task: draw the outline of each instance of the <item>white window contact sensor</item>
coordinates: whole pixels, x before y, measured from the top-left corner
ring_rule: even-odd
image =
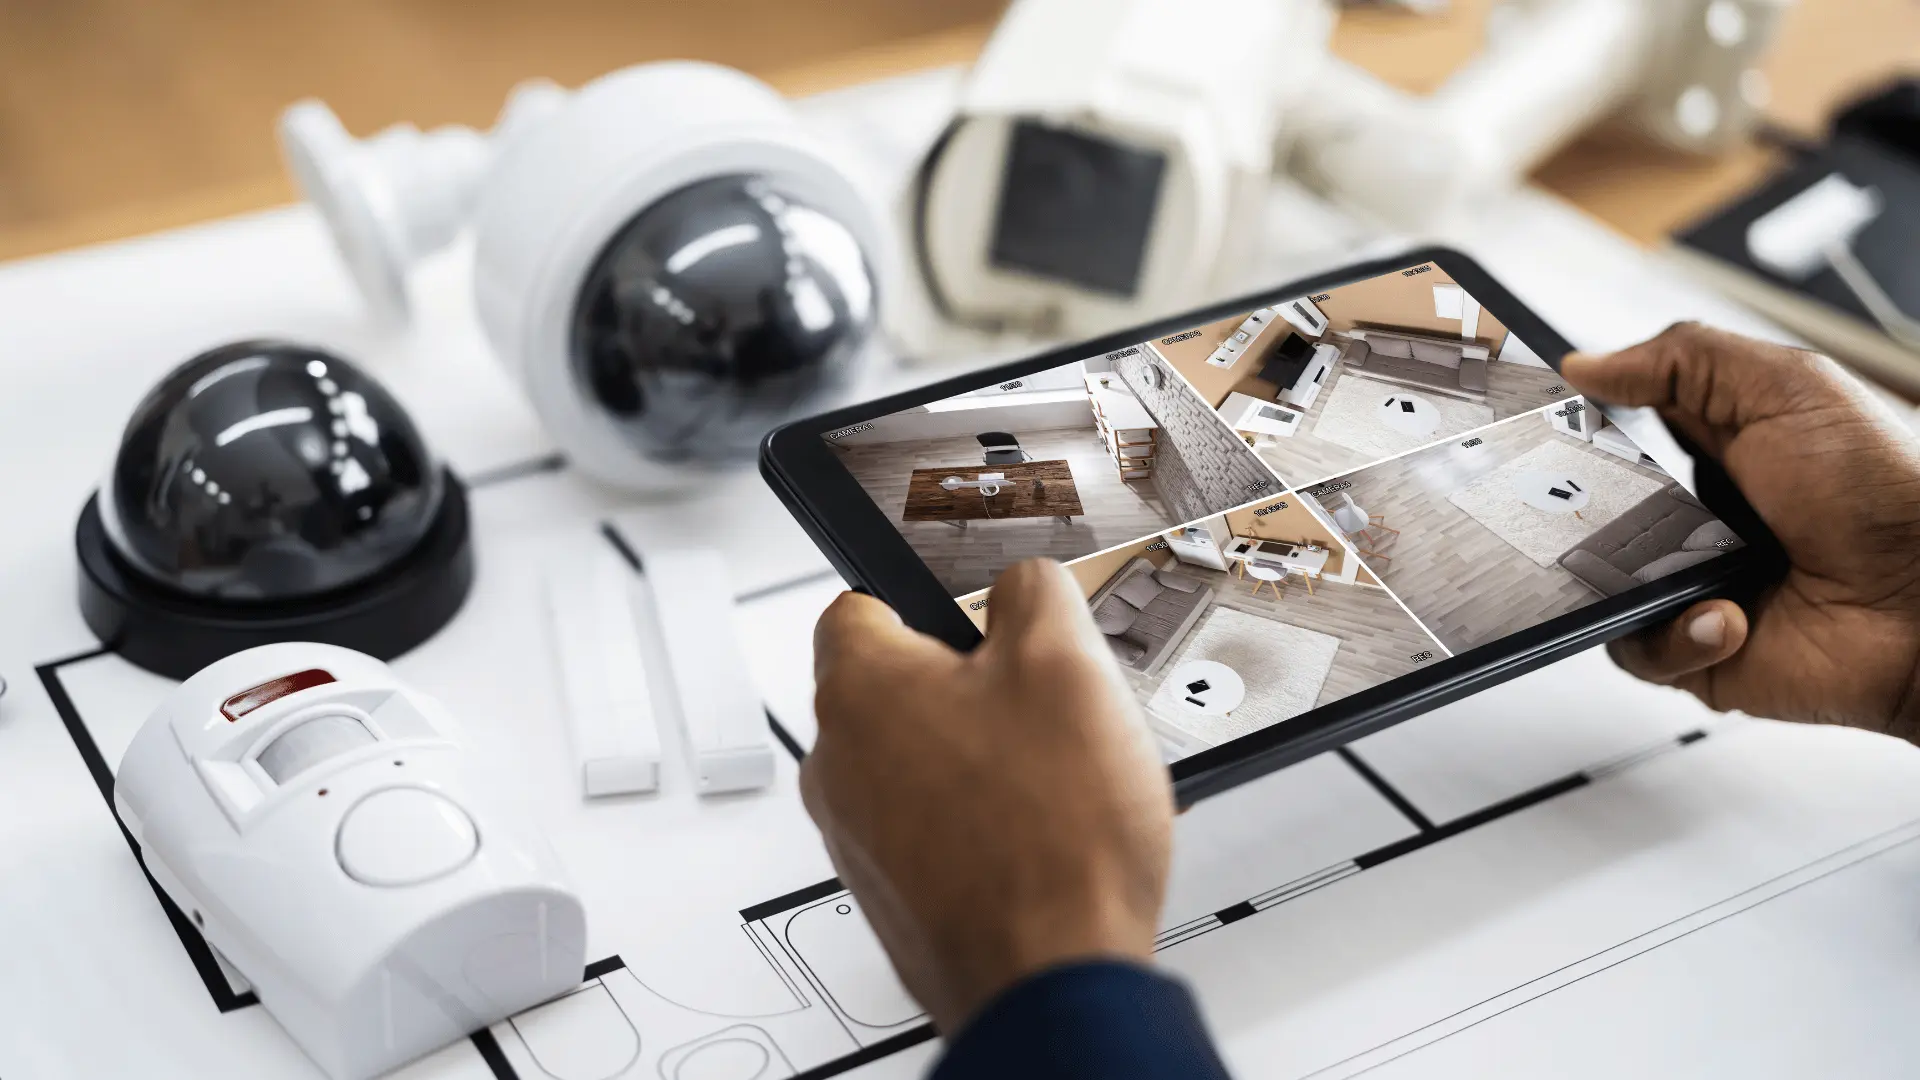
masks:
[[[643,553],[644,578],[650,587],[670,666],[692,770],[699,792],[711,794],[766,788],[774,779],[774,755],[766,712],[733,623],[734,601],[725,562],[719,552],[709,549],[647,548]]]
[[[563,689],[568,733],[586,797],[652,792],[659,788],[660,741],[640,642],[629,597],[635,581],[632,571],[602,544],[586,559],[569,558],[554,565],[548,575],[548,610]]]

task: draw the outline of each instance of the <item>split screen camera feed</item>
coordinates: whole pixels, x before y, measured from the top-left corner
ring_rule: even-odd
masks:
[[[1431,262],[1332,289],[828,433],[837,457],[974,621],[986,628],[990,584],[1010,564],[1041,555],[1067,563],[1171,761],[1211,748],[1738,548],[1742,542],[1656,461],[1567,387],[1549,365]]]

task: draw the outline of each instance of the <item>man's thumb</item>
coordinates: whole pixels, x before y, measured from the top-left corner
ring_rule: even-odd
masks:
[[[1034,559],[1015,564],[1000,575],[990,595],[988,638],[1004,640],[1035,635],[1064,641],[1087,637],[1094,629],[1082,590],[1070,571],[1052,560]]]
[[[1622,353],[1602,354],[1579,352],[1569,353],[1561,362],[1560,373],[1575,390],[1598,401],[1624,406],[1657,405],[1664,392],[1657,384],[1657,377],[1645,362],[1637,362],[1632,349]]]

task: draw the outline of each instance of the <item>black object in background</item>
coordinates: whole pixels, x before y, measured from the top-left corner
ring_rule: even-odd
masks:
[[[1843,134],[1807,154],[1744,197],[1675,234],[1673,252],[1710,284],[1857,366],[1865,374],[1911,396],[1920,397],[1920,355],[1889,337],[1858,297],[1831,267],[1823,267],[1803,281],[1779,276],[1753,261],[1746,241],[1752,223],[1836,172],[1855,185],[1878,190],[1884,210],[1855,237],[1850,249],[1896,305],[1910,316],[1920,317],[1920,161],[1855,134]],[[1850,131],[1881,130],[1888,123],[1867,117],[1883,115],[1868,110],[1847,125]]]
[[[1896,81],[1848,105],[1835,117],[1832,129],[1835,138],[1851,138],[1870,143],[1907,159],[1920,169],[1920,78],[1905,78]]]
[[[464,488],[436,461],[400,404],[376,380],[334,354],[292,343],[250,340],[208,351],[175,369],[134,409],[106,485],[86,503],[76,530],[82,617],[103,643],[137,666],[181,680],[234,651],[287,640],[336,644],[388,660],[429,638],[458,612],[472,580],[472,559]]]
[[[1297,333],[1290,333],[1274,351],[1260,371],[1259,379],[1283,388],[1292,387],[1313,357],[1313,344]]]

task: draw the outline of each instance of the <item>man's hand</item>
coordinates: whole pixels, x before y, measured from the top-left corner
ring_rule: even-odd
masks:
[[[1827,358],[1685,323],[1617,355],[1569,355],[1561,372],[1578,390],[1606,403],[1655,407],[1668,423],[1718,460],[1783,544],[1792,563],[1788,577],[1748,614],[1730,600],[1703,601],[1668,625],[1613,643],[1615,661],[1639,677],[1688,689],[1710,706],[1781,719],[1846,724],[1920,740],[1920,448],[1884,407]]]
[[[1055,562],[1031,561],[1007,569],[993,588],[988,639],[970,655],[907,628],[887,606],[866,596],[845,593],[826,611],[815,632],[818,740],[801,768],[802,793],[842,880],[852,889],[908,988],[949,1036],[993,996],[1028,974],[1068,961],[1100,957],[1146,960],[1151,952],[1169,867],[1173,805],[1167,776],[1137,707],[1071,576]]]

